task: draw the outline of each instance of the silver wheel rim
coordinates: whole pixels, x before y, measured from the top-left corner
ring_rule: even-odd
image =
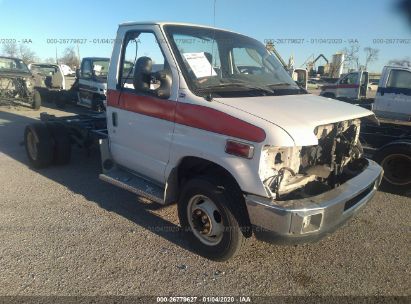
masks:
[[[36,161],[38,152],[37,149],[37,142],[32,132],[30,130],[27,135],[27,146],[28,152],[30,156],[34,161],[35,159]]]
[[[190,200],[188,204],[187,211],[187,216],[189,223],[191,229],[193,233],[200,241],[206,245],[210,246],[214,246],[221,242],[223,237],[224,229],[223,219],[220,211],[214,202],[209,198],[203,195],[194,195]]]

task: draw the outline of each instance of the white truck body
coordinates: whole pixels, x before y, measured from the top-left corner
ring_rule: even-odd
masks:
[[[375,97],[376,91],[374,90],[372,85],[370,85],[368,72],[364,71],[359,71],[357,72],[352,72],[345,75],[338,79],[336,83],[332,84],[323,85],[321,88],[321,96],[351,101],[358,101],[371,99]]]
[[[408,193],[411,189],[411,69],[406,67],[394,66],[385,66],[383,69],[374,103],[372,105],[372,109],[380,121],[380,125],[374,126],[366,124],[362,126],[361,139],[364,145],[364,151],[366,152],[383,167],[384,171],[383,185],[385,189],[397,193]]]
[[[268,147],[276,147],[273,151],[283,150],[287,157],[295,157],[303,146],[317,146],[319,141],[313,130],[318,127],[342,121],[350,121],[372,115],[370,111],[344,103],[310,95],[267,96],[234,98],[216,97],[210,102],[192,92],[174,52],[164,28],[168,26],[186,26],[182,24],[153,23],[128,23],[120,25],[116,41],[124,41],[124,37],[131,31],[154,33],[165,59],[168,63],[172,82],[169,98],[161,99],[124,90],[119,90],[121,57],[124,50],[122,44],[116,44],[114,48],[108,78],[108,92],[107,111],[110,152],[114,162],[167,188],[172,181],[172,172],[186,159],[192,157],[209,161],[221,167],[231,174],[243,192],[269,199],[276,195],[262,182],[277,171],[266,162],[273,154]],[[252,147],[253,155],[248,159],[227,154],[225,150],[228,140],[235,140]],[[372,169],[378,179],[380,171]],[[294,167],[298,170],[298,163]],[[165,196],[164,201],[169,201]]]
[[[308,94],[295,83],[278,59],[266,50],[265,46],[252,38],[228,31],[188,24],[155,22],[139,23],[130,22],[119,26],[112,54],[107,81],[107,136],[100,139],[103,172],[101,179],[162,204],[177,203],[181,225],[186,232],[194,249],[209,258],[221,260],[233,256],[241,246],[243,238],[251,236],[252,232],[259,238],[271,241],[297,242],[318,239],[337,228],[363,207],[375,194],[382,177],[382,169],[377,163],[362,157],[358,139],[360,130],[360,119],[376,119],[371,111],[345,103]],[[37,129],[33,126],[26,129],[28,158],[36,163],[30,143],[31,133]]]
[[[75,71],[72,70],[69,66],[64,64],[60,64],[60,67],[65,77],[66,76],[73,76],[75,75]]]
[[[377,116],[384,118],[401,119],[399,120],[411,121],[411,68],[395,66],[385,66],[383,69],[378,88],[375,100],[373,104],[373,110]]]

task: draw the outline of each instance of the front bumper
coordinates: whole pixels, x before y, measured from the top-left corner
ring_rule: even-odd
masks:
[[[346,221],[363,207],[374,195],[381,181],[383,170],[378,164],[371,160],[367,160],[369,165],[358,175],[349,180],[337,188],[316,196],[304,199],[284,201],[277,201],[267,198],[251,195],[246,195],[246,203],[250,219],[256,237],[265,241],[281,243],[295,243],[315,241],[330,233],[346,222]]]

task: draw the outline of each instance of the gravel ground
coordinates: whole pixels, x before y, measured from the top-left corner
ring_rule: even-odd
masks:
[[[355,218],[335,233],[317,243],[294,246],[275,246],[250,239],[241,255],[223,263],[212,262],[191,252],[179,231],[176,205],[164,207],[145,201],[123,190],[99,181],[99,162],[96,151],[88,158],[83,151],[75,151],[70,165],[39,170],[29,168],[22,141],[24,126],[38,117],[40,113],[19,106],[19,108],[0,108],[0,295],[177,295],[251,295],[410,295],[410,226],[411,198],[382,192],[378,192],[373,201]],[[42,108],[58,115],[71,114],[52,109]]]

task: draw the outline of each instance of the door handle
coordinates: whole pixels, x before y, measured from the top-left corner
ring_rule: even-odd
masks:
[[[118,116],[116,112],[112,112],[112,123],[114,127],[117,127],[118,125]]]

